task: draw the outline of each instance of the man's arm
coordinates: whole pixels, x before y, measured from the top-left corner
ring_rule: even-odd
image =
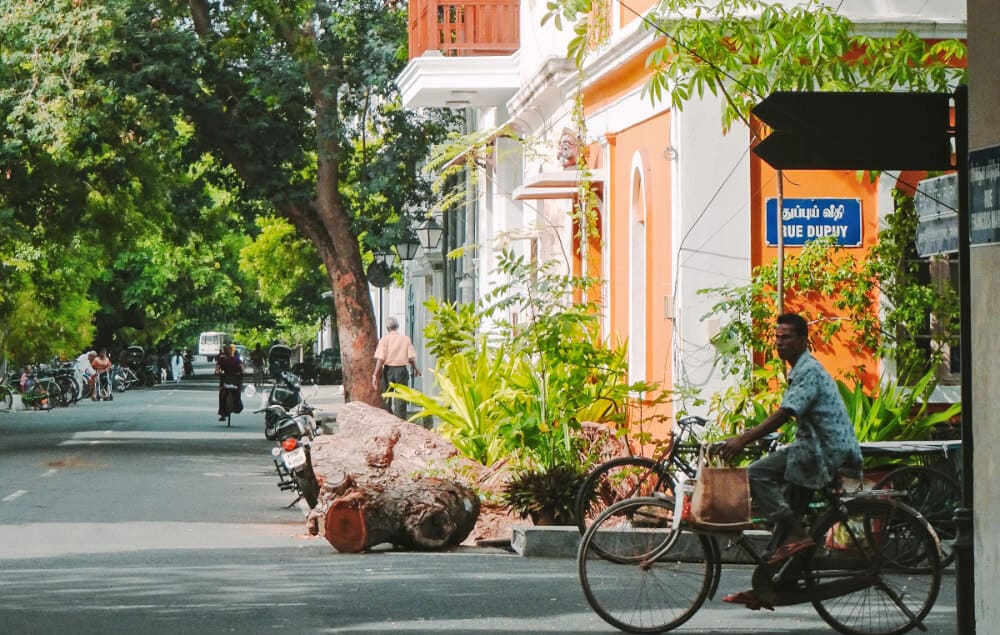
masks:
[[[376,362],[375,369],[372,376],[372,384],[376,391],[379,387],[379,378],[383,368],[384,364],[384,359],[380,358],[376,358]]]
[[[409,364],[412,366],[413,372],[415,376],[421,376],[421,372],[417,366],[415,357],[411,357],[409,360]]]
[[[795,415],[794,411],[785,407],[780,407],[760,424],[736,436],[728,438],[720,453],[724,459],[729,459],[738,454],[747,445],[777,430]]]

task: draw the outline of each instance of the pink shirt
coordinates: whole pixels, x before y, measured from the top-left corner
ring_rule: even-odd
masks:
[[[396,331],[390,331],[380,340],[375,351],[374,358],[383,360],[385,366],[406,366],[410,359],[415,359],[416,353],[411,341],[409,337]]]

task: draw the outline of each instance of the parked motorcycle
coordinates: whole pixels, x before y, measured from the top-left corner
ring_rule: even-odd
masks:
[[[312,440],[323,431],[317,426],[313,415],[314,409],[305,402],[301,402],[289,411],[277,404],[271,405],[264,409],[267,413],[273,413],[276,419],[276,440],[279,444],[271,450],[275,467],[279,477],[278,487],[283,491],[296,491],[297,497],[289,506],[296,504],[300,500],[304,500],[310,508],[314,508],[318,500],[319,488],[312,468],[310,448]]]
[[[278,405],[286,412],[291,410],[303,402],[301,394],[301,385],[298,376],[287,369],[279,373],[272,388],[269,393],[267,403],[264,409],[265,417],[265,425],[264,436],[269,440],[276,440],[276,429],[279,422],[277,411],[271,410],[270,406]]]

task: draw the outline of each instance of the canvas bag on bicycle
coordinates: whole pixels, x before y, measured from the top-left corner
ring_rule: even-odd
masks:
[[[751,525],[751,505],[749,483],[747,469],[728,466],[720,457],[710,455],[707,444],[700,449],[697,476],[691,503],[691,520],[697,524],[721,528],[742,528]]]

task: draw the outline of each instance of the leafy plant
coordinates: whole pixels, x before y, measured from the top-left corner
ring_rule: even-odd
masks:
[[[530,516],[535,524],[576,525],[575,504],[576,495],[587,474],[579,466],[565,465],[555,465],[538,469],[522,470],[509,480],[502,494],[503,502],[522,518]]]
[[[860,382],[851,387],[839,379],[837,384],[860,442],[871,441],[925,440],[930,439],[935,427],[949,420],[961,412],[961,403],[954,403],[944,410],[936,412],[929,411],[927,398],[933,390],[935,383],[935,372],[931,369],[912,387],[901,386],[894,382],[882,382],[876,394],[870,394]]]
[[[471,307],[427,302],[433,318],[425,332],[430,348],[440,356],[434,372],[437,394],[424,394],[404,386],[395,386],[388,394],[420,406],[417,416],[435,416],[439,421],[438,429],[467,457],[488,465],[508,459],[515,475],[508,487],[510,505],[524,514],[535,501],[555,501],[570,510],[578,484],[575,475],[583,473],[598,454],[591,446],[591,437],[582,432],[581,421],[604,421],[624,435],[629,400],[640,393],[653,412],[645,420],[662,419],[656,407],[669,399],[669,393],[652,384],[627,382],[627,348],[611,345],[600,337],[600,314],[593,302],[581,301],[597,281],[557,273],[554,263],[536,265],[505,251],[498,258],[497,277],[505,281]]]
[[[435,417],[439,422],[438,431],[454,445],[463,456],[489,466],[509,455],[512,449],[503,431],[494,403],[498,394],[502,394],[508,371],[508,365],[500,350],[490,350],[483,341],[473,356],[458,354],[438,360],[436,368],[431,371],[438,389],[437,394],[429,395],[404,385],[395,385],[385,394],[392,398],[399,398],[414,404],[420,408],[415,417]]]

